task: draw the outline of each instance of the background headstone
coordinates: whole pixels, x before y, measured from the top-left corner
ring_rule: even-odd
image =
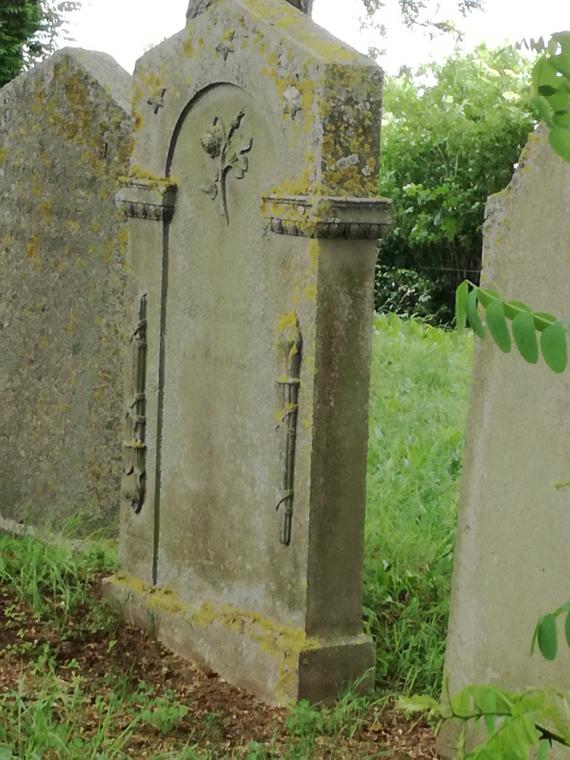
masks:
[[[570,416],[566,413],[570,396],[570,372],[557,376],[543,364],[528,366],[515,351],[505,356],[489,338],[476,344],[457,540],[446,665],[451,695],[470,684],[490,683],[512,690],[548,686],[570,689],[570,659],[563,651],[555,662],[546,662],[538,652],[530,656],[531,635],[539,618],[564,603],[570,596],[570,577],[568,568],[570,452]],[[570,165],[553,153],[544,129],[532,134],[509,188],[489,199],[484,234],[484,286],[497,289],[504,297],[525,301],[533,308],[567,318],[570,313],[570,214]],[[450,734],[441,739],[445,756],[452,757]]]
[[[362,632],[362,562],[368,411],[369,363],[376,242],[389,223],[389,202],[377,198],[382,74],[375,64],[331,37],[285,0],[222,0],[191,5],[188,28],[139,60],[134,80],[136,139],[131,177],[117,198],[129,219],[129,248],[132,271],[128,300],[134,336],[126,392],[128,442],[121,539],[123,573],[108,581],[108,592],[123,601],[127,616],[150,628],[174,650],[207,663],[225,678],[272,702],[332,697],[345,682],[371,674],[375,661],[372,643]]]
[[[126,231],[113,204],[118,176],[127,172],[131,147],[129,103],[131,77],[106,54],[67,49],[0,89],[0,516],[28,520],[35,524],[55,523],[59,528],[66,517],[83,510],[90,526],[118,527],[118,499],[121,470],[122,386]]]

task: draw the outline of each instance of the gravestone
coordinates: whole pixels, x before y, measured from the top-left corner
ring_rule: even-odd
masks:
[[[0,89],[0,377],[0,517],[29,520],[35,524],[60,524],[70,514],[86,510],[91,524],[117,529],[122,458],[118,454],[122,431],[122,384],[126,231],[113,203],[118,175],[127,173],[131,143],[129,96],[131,77],[106,54],[67,49]]]
[[[537,620],[569,599],[568,546],[570,515],[568,504],[570,421],[566,411],[570,390],[570,373],[555,375],[542,363],[527,366],[515,350],[506,356],[488,339],[476,342],[453,585],[446,666],[451,695],[470,684],[488,683],[515,690],[551,686],[570,689],[570,660],[564,653],[554,662],[547,662],[538,654],[530,655],[531,639]],[[570,258],[568,248],[570,233],[570,166],[551,150],[545,130],[541,129],[531,136],[509,188],[489,199],[484,234],[483,285],[498,290],[503,296],[527,302],[532,308],[568,317],[570,300]],[[441,746],[446,757],[454,756],[451,750],[452,730],[442,737]]]
[[[136,141],[130,178],[117,197],[129,220],[130,290],[133,336],[126,387],[127,425],[121,537],[122,572],[107,582],[107,593],[121,601],[126,617],[151,630],[174,651],[207,664],[226,679],[273,703],[330,697],[346,682],[360,677],[370,684],[375,660],[372,641],[362,633],[361,597],[370,346],[376,240],[389,224],[389,202],[377,198],[382,74],[373,63],[331,37],[285,0],[222,0],[190,4],[187,29],[143,56],[134,74]]]

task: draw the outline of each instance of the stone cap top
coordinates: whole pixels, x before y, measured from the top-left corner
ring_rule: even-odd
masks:
[[[269,195],[263,198],[263,215],[268,229],[277,234],[317,238],[378,239],[386,233],[392,222],[392,201],[382,197],[371,198],[357,197]]]
[[[218,6],[229,5],[236,11],[244,11],[261,23],[272,27],[294,44],[301,46],[314,58],[324,63],[349,65],[354,64],[379,69],[374,61],[355,50],[329,33],[310,19],[312,0],[190,0],[187,16],[189,22],[213,10]]]
[[[187,12],[187,19],[189,20],[196,17],[206,10],[212,4],[213,0],[190,0]],[[286,0],[291,4],[303,12],[309,15],[312,13],[313,0]]]
[[[9,96],[12,89],[17,87],[21,80],[35,74],[49,73],[61,61],[66,59],[74,61],[81,68],[108,93],[117,106],[127,113],[131,111],[131,96],[132,78],[130,74],[118,64],[112,56],[102,52],[70,47],[66,47],[58,51],[46,60],[34,66],[32,70],[24,72],[0,89],[0,93],[4,96]]]

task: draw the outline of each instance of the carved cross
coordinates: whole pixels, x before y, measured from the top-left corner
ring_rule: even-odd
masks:
[[[166,88],[162,88],[160,92],[157,97],[152,97],[147,100],[147,104],[152,107],[155,116],[161,108],[164,108],[164,98],[167,92]]]

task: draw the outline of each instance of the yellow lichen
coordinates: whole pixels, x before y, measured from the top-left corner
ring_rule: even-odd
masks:
[[[189,631],[196,628],[207,628],[217,625],[246,637],[276,662],[278,675],[275,692],[278,701],[285,703],[294,697],[294,684],[297,671],[299,655],[303,652],[314,650],[321,646],[320,640],[308,636],[302,628],[286,626],[256,612],[236,607],[228,603],[219,603],[207,601],[194,610],[174,592],[168,589],[153,587],[134,577],[120,573],[110,578],[110,583],[119,589],[126,591],[126,600],[134,598],[146,606],[150,613],[160,613],[174,616],[188,623]]]

